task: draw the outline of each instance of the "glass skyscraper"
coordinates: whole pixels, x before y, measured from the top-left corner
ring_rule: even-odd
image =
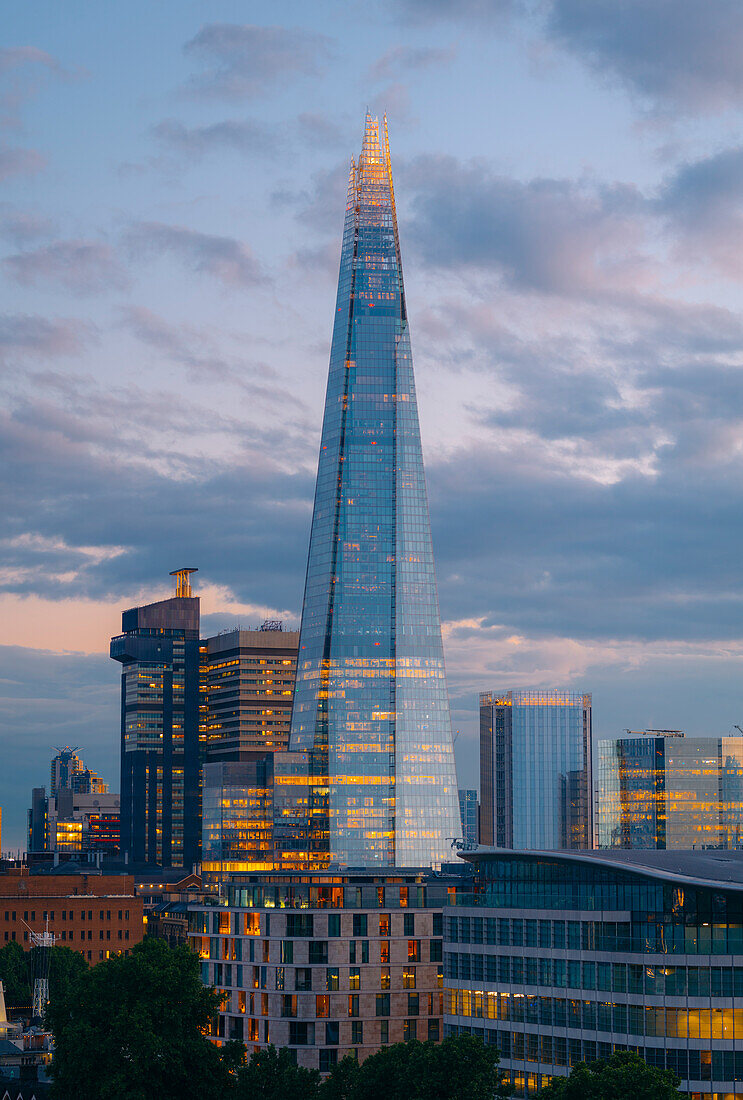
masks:
[[[591,778],[591,695],[567,691],[514,691],[480,694],[481,809],[480,814],[480,843],[501,848],[524,849],[587,849],[592,847]]]
[[[302,843],[313,866],[331,862],[368,866],[422,866],[439,863],[450,854],[448,838],[460,835],[456,777],[416,398],[386,124],[367,116],[362,152],[351,164],[331,353],[303,609],[289,751],[306,755],[308,773],[300,810],[308,827]]]
[[[642,733],[634,732],[625,737],[599,742],[596,800],[597,845],[601,848],[658,849],[743,848],[743,737],[684,737],[680,731],[651,730]]]

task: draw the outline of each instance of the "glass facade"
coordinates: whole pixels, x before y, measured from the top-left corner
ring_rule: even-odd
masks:
[[[334,861],[363,866],[420,866],[439,863],[449,855],[449,841],[460,832],[451,728],[427,502],[386,125],[367,117],[362,153],[351,165],[330,363],[303,608],[290,751],[308,755],[308,774],[294,797],[305,806],[307,828],[297,841],[315,867]],[[294,842],[287,829],[279,844],[287,847]]]
[[[646,733],[599,743],[596,808],[597,846],[601,848],[656,849],[740,848],[743,844],[743,737],[687,738],[682,735],[656,736],[656,730]]]
[[[593,846],[591,802],[591,695],[565,691],[509,691],[501,693],[488,692],[480,695],[480,741],[481,789],[480,841],[483,845],[519,849],[587,849]]]
[[[465,842],[472,845],[478,844],[479,838],[479,811],[478,794],[476,790],[460,788],[458,792],[462,827],[462,837]]]
[[[682,1089],[700,1097],[743,1098],[743,881],[728,857],[714,859],[707,853],[684,853],[683,863],[622,864],[604,856],[541,853],[515,855],[472,853],[476,867],[475,894],[452,896],[444,921],[445,985],[445,1035],[471,1032],[496,1045],[519,1095],[535,1092],[552,1075],[566,1074],[576,1062],[604,1059],[617,1050],[635,1050],[653,1065],[673,1070],[682,1080]]]
[[[179,591],[189,593],[122,612],[122,634],[111,640],[110,657],[122,664],[121,749],[121,845],[131,862],[189,868],[201,858],[200,738],[201,662],[199,639],[199,601],[179,579]]]
[[[256,759],[239,762],[205,763],[203,767],[202,815],[202,873],[207,881],[220,880],[232,872],[255,870],[270,864],[273,859],[273,795],[274,777],[272,753],[265,753]]]

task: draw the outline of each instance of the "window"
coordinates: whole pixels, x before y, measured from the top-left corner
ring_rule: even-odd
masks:
[[[443,936],[443,913],[433,913],[433,927],[432,931],[434,936]]]
[[[383,990],[389,990],[391,981],[390,976],[390,967],[384,967],[381,969],[380,980],[380,988]]]
[[[408,940],[408,960],[412,962],[416,962],[420,961],[420,940]]]
[[[354,990],[360,990],[360,976],[361,972],[358,967],[351,967],[349,973],[349,989]]]
[[[417,1038],[417,1027],[418,1023],[417,1019],[406,1019],[403,1023],[403,1041],[408,1042]]]
[[[311,938],[313,935],[313,914],[306,914],[288,913],[286,919],[287,926],[286,931],[287,937],[294,937]]]
[[[353,914],[353,937],[365,937],[367,934],[367,914]]]
[[[294,1046],[299,1045],[314,1045],[314,1024],[302,1022],[292,1021],[289,1027],[289,1044]]]
[[[415,913],[405,913],[403,916],[403,936],[415,936]]]
[[[293,941],[281,941],[280,950],[280,963],[289,964],[293,963]]]
[[[297,1011],[297,999],[295,995],[285,994],[282,996],[281,1017],[287,1018],[296,1017]]]
[[[369,963],[369,940],[361,940],[360,945],[361,963]]]
[[[353,1021],[351,1025],[351,1041],[352,1045],[363,1045],[363,1022],[359,1020],[360,1021]]]
[[[329,1046],[339,1044],[339,1021],[330,1021],[326,1023],[325,1030],[325,1043]]]
[[[297,968],[295,972],[295,990],[303,992],[312,990],[312,970],[308,968]]]
[[[381,1020],[380,1023],[380,1044],[385,1044],[389,1043],[389,1020]]]
[[[328,937],[340,937],[341,933],[341,918],[340,914],[330,914],[328,917]]]
[[[438,939],[434,939],[430,941],[430,962],[443,962],[443,941]]]
[[[349,943],[349,963],[355,964],[357,960],[356,958],[357,952],[357,946],[356,941],[352,940]]]
[[[329,1072],[337,1065],[338,1053],[336,1049],[329,1049],[321,1048],[319,1051],[319,1069],[321,1073],[325,1073]]]
[[[416,972],[415,967],[405,967],[403,970],[403,989],[416,989]]]
[[[328,941],[324,940],[311,940],[308,945],[309,951],[309,962],[312,964],[326,964],[328,961]]]
[[[328,968],[326,971],[326,989],[329,991],[337,991],[339,988],[339,972],[338,968]]]
[[[419,995],[416,993],[408,993],[408,1016],[417,1016],[419,1013]]]
[[[428,1036],[427,1034],[428,1041],[438,1042],[440,1037],[440,1021],[437,1019],[429,1019],[428,1022]]]
[[[329,1018],[329,996],[326,994],[321,994],[316,996],[316,1009],[315,1014],[317,1018]]]
[[[380,937],[389,937],[390,933],[390,914],[383,914],[379,916],[379,933]]]
[[[380,993],[376,995],[376,1016],[390,1016],[390,993]]]
[[[351,1017],[355,1017],[359,1016],[359,1003],[360,999],[358,994],[350,994],[348,998],[348,1015]]]
[[[390,940],[380,940],[380,964],[389,964],[390,960]]]

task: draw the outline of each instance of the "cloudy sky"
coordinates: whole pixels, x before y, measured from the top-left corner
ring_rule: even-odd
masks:
[[[300,607],[349,157],[359,149],[365,108],[388,113],[422,424],[461,784],[477,783],[476,702],[479,689],[565,685],[593,693],[596,736],[649,726],[720,735],[743,721],[741,555],[743,544],[743,145],[743,6],[739,0],[322,0],[292,2],[9,0],[0,55],[1,505],[0,512],[0,789],[4,848],[22,845],[30,787],[47,781],[51,746],[72,743],[118,789],[118,668],[106,656],[123,607],[168,594],[170,569],[195,564],[206,629],[255,624],[270,614],[296,624]]]

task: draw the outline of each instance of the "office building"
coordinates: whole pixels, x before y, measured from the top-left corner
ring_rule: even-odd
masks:
[[[462,839],[469,845],[476,845],[479,841],[479,809],[478,794],[476,790],[460,788],[458,792],[462,827]]]
[[[76,873],[30,873],[25,869],[0,874],[0,945],[13,941],[20,943],[26,951],[31,948],[30,933],[48,930],[55,935],[55,943],[78,951],[92,964],[118,952],[126,953],[144,937],[142,899],[134,895],[134,876],[124,874]]]
[[[491,692],[480,694],[480,770],[481,788],[480,843],[501,848],[526,849],[587,849],[593,845],[591,757],[591,695],[555,690]]]
[[[50,792],[52,796],[56,795],[58,787],[72,789],[71,778],[84,771],[84,765],[82,760],[77,754],[77,747],[66,746],[57,750],[57,755],[51,760],[50,775]]]
[[[213,882],[231,872],[246,871],[273,866],[273,817],[274,755],[288,748],[299,633],[283,630],[281,622],[266,621],[259,630],[233,630],[205,640],[206,728],[202,797],[202,870],[206,881]]]
[[[411,352],[386,125],[367,116],[362,153],[351,165],[330,362],[303,606],[290,751],[306,755],[308,775],[296,778],[297,821],[304,814],[304,835],[282,828],[292,813],[283,803],[276,808],[282,827],[278,839],[281,858],[318,867],[336,863],[366,867],[429,866],[449,857],[449,838],[460,833],[453,746]]]
[[[283,751],[288,747],[299,635],[297,631],[284,631],[281,622],[266,621],[259,630],[232,630],[207,639],[205,643],[206,723],[205,754],[210,762],[238,761],[268,752]]]
[[[644,732],[627,732],[627,736],[599,742],[597,754],[596,809],[597,844],[599,848],[670,849],[717,848],[743,848],[743,737],[685,737],[681,731],[648,730]]]
[[[200,860],[201,836],[200,757],[201,684],[199,628],[200,622],[199,597],[193,596],[189,578],[194,569],[175,570],[176,588],[174,597],[122,612],[122,634],[111,639],[110,656],[122,665],[121,770],[121,824],[122,848],[132,863],[189,868]]]
[[[499,1048],[502,1066],[516,1087],[516,1095],[532,1095],[553,1075],[566,1075],[577,1062],[605,1059],[618,1049],[636,1051],[650,1064],[674,1071],[681,1079],[681,1089],[698,1098],[737,1100],[743,1099],[743,858],[736,853],[639,851],[587,852],[509,852],[481,849],[463,856],[476,866],[476,892],[470,897],[458,896],[445,915],[445,1036],[471,1032]]]
[[[28,813],[28,851],[31,862],[42,862],[45,855],[79,859],[83,861],[105,855],[118,856],[120,849],[120,799],[118,794],[82,794],[68,787],[58,787],[56,795],[46,796],[45,787],[32,789],[32,803]]]
[[[305,873],[300,878],[287,873],[233,876],[226,890],[227,906],[201,905],[190,906],[189,933],[192,946],[202,958],[202,979],[225,994],[215,1037],[219,1040],[237,1039],[247,1043],[249,1052],[272,1044],[295,1051],[298,1064],[327,1072],[348,1053],[362,1059],[388,1044],[416,1038],[440,1040],[443,984],[442,953],[443,907],[449,894],[467,879],[460,867],[437,876],[427,871]]]

